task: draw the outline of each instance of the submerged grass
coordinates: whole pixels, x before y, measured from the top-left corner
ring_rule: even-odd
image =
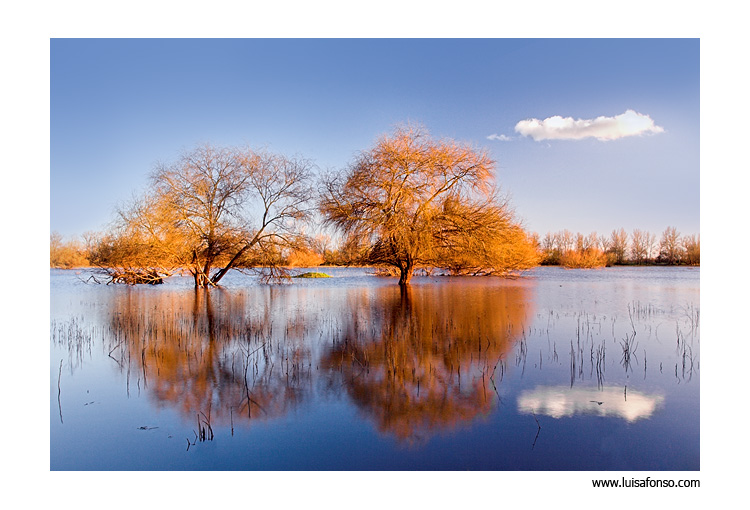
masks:
[[[304,273],[294,276],[296,278],[330,278],[331,276],[325,273],[319,272],[306,272],[308,273]]]

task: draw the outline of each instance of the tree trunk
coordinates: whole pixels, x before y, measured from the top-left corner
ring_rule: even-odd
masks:
[[[217,285],[218,283],[229,270],[233,268],[236,261],[246,250],[249,246],[239,251],[230,261],[226,266],[217,271],[211,281],[212,284]]]
[[[195,284],[195,288],[205,288],[214,284],[209,279],[207,274],[201,271],[195,270],[193,273]]]
[[[404,317],[410,317],[412,308],[411,306],[412,300],[412,289],[410,285],[401,285],[400,288],[401,301],[400,302],[400,310]]]
[[[399,285],[403,286],[408,285],[410,281],[413,274],[413,263],[408,262],[400,267],[400,274]]]
[[[238,251],[227,264],[227,265],[218,271],[211,280],[212,284],[216,285],[230,269],[232,269],[240,257],[250,248],[258,241],[258,233],[250,242],[249,242]]]

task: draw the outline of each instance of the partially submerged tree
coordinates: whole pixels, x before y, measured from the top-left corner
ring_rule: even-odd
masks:
[[[178,268],[189,271],[198,287],[216,286],[231,268],[256,265],[277,268],[280,251],[285,247],[293,247],[301,240],[297,223],[307,218],[306,202],[311,198],[310,165],[307,161],[245,149],[216,147],[205,145],[183,154],[176,162],[158,166],[152,175],[150,191],[121,210],[119,224],[109,239],[110,254],[100,259],[100,265],[154,270],[158,273],[168,273]]]
[[[320,209],[326,221],[341,229],[349,242],[366,247],[366,262],[395,268],[400,275],[399,284],[408,284],[416,267],[446,267],[455,271],[495,273],[531,267],[537,263],[536,249],[531,257],[528,247],[531,242],[517,223],[507,201],[500,198],[494,185],[494,163],[487,153],[450,140],[440,141],[432,139],[422,128],[406,127],[397,129],[393,136],[383,136],[370,151],[363,152],[346,170],[326,176],[322,184]]]

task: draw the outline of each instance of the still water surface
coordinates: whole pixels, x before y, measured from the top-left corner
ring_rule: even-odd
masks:
[[[328,279],[294,279],[292,284],[269,286],[241,273],[226,275],[224,288],[195,291],[189,278],[172,277],[162,286],[135,287],[86,284],[87,272],[51,270],[50,365],[50,465],[52,470],[696,470],[700,469],[699,440],[699,268],[612,268],[591,271],[538,268],[519,279],[415,277],[410,288],[402,292],[395,279],[372,276],[364,269],[328,268]]]

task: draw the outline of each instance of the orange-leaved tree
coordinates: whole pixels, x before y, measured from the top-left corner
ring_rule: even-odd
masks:
[[[311,164],[305,160],[239,148],[204,145],[182,154],[174,163],[159,165],[151,176],[151,187],[146,193],[121,210],[118,224],[107,238],[108,257],[103,257],[99,265],[115,266],[114,275],[122,268],[131,273],[134,269],[136,277],[125,282],[143,283],[142,274],[157,276],[176,268],[185,269],[193,276],[196,287],[216,286],[230,269],[257,265],[277,271],[280,250],[304,244],[299,223],[307,219],[310,212],[307,205],[312,193],[310,182]]]
[[[349,241],[354,240],[366,250],[366,262],[396,269],[400,275],[399,284],[408,284],[416,268],[424,267],[449,269],[454,272],[499,273],[531,267],[538,263],[537,251],[516,220],[507,200],[500,196],[494,184],[494,162],[486,152],[451,140],[436,140],[418,125],[396,128],[394,134],[381,137],[373,148],[360,154],[348,168],[324,176],[321,187],[320,210],[326,222],[340,229]]]

